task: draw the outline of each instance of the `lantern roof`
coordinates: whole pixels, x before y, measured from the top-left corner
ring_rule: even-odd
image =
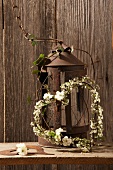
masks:
[[[60,53],[56,55],[56,54],[51,57],[50,58],[51,62],[47,65],[45,66],[48,67],[53,67],[68,66],[82,66],[86,65],[75,56],[70,52],[62,52]]]

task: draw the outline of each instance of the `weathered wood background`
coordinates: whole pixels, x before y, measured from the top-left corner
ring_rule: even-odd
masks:
[[[19,12],[21,16],[24,27],[27,31],[36,35],[42,38],[57,38],[63,40],[65,44],[70,46],[72,45],[76,48],[85,50],[89,52],[93,58],[95,69],[95,77],[89,56],[87,54],[75,50],[75,54],[88,65],[88,75],[96,80],[96,81],[100,86],[101,103],[104,109],[104,127],[105,139],[112,143],[113,139],[113,75],[112,77],[113,69],[113,29],[112,25],[113,11],[113,4],[112,0],[36,0],[15,0],[15,5],[19,6]],[[40,53],[44,53],[48,54],[52,46],[52,43],[39,43],[37,47],[32,47],[30,43],[24,38],[22,32],[21,32],[13,15],[12,8],[10,0],[0,0],[0,142],[38,141],[34,134],[30,125],[32,118],[32,113],[34,108],[36,87],[36,78],[31,73],[32,62],[37,58]],[[96,170],[101,169],[112,170],[113,166],[93,166],[57,165],[41,165],[39,166],[27,166],[29,167],[22,166],[10,166],[5,169],[40,169],[49,170],[66,169]],[[27,96],[32,96],[33,103],[29,104],[27,102]]]

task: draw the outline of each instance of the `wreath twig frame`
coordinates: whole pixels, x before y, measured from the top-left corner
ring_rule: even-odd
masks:
[[[88,152],[90,151],[94,141],[94,139],[101,139],[103,136],[103,110],[100,104],[100,96],[98,90],[99,92],[99,86],[94,83],[96,82],[92,80],[87,76],[80,78],[79,77],[75,77],[74,79],[68,81],[61,85],[61,92],[59,91],[57,91],[55,95],[51,94],[48,92],[44,94],[43,99],[37,102],[36,103],[35,108],[33,113],[34,117],[34,121],[30,123],[33,128],[33,132],[34,130],[35,135],[42,137],[53,144],[59,145],[62,146],[70,146],[79,148],[83,151],[81,152]],[[43,112],[43,108],[45,108],[49,105],[55,102],[60,101],[62,105],[66,106],[69,102],[68,96],[71,92],[73,88],[79,88],[79,87],[88,89],[91,95],[91,110],[90,129],[90,138],[88,139],[84,138],[82,139],[78,137],[74,138],[66,136],[63,136],[62,133],[64,130],[60,127],[54,131],[55,130],[51,129],[47,130],[42,127],[40,117],[41,114],[45,114],[41,112]],[[96,120],[95,118],[96,116]]]

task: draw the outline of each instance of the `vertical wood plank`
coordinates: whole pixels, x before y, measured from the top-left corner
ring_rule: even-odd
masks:
[[[5,104],[6,110],[5,116],[6,115],[5,121],[6,119],[5,126],[5,136],[6,134],[5,140],[6,142],[17,141],[34,141],[35,137],[30,126],[30,122],[32,117],[32,112],[34,107],[34,103],[32,102],[29,106],[27,102],[27,97],[32,94],[32,99],[35,100],[35,80],[31,73],[31,68],[34,57],[33,54],[33,48],[28,42],[28,45],[24,46],[25,41],[21,32],[18,25],[13,17],[12,8],[10,1],[5,1],[4,6],[4,16],[5,20],[4,27],[5,37],[4,41],[5,45],[4,44],[5,50],[4,48],[5,56],[5,82],[6,96],[5,95],[6,102]],[[18,6],[19,1],[16,1]],[[30,9],[25,9],[28,10]]]
[[[55,31],[55,16],[56,18],[55,13],[55,0],[45,0],[41,1],[43,0],[38,0],[37,2],[36,0],[35,7],[37,6],[37,9],[35,9],[35,13],[38,15],[35,15],[34,21],[35,23],[35,27],[34,31],[37,36],[37,37],[44,38],[56,38]],[[36,50],[36,57],[37,59],[40,53],[45,53],[43,54],[48,55],[54,44],[53,44],[49,42],[40,42],[37,47]],[[43,165],[43,170],[55,170],[53,169],[57,166],[51,165]],[[38,31],[37,29],[38,27]]]
[[[107,1],[96,1],[96,5],[94,2],[94,10],[95,14],[94,21],[95,25],[94,26],[94,45],[95,43],[94,54],[95,63],[96,73],[96,81],[97,81],[101,88],[100,90],[102,105],[104,109],[104,128],[105,136],[107,141],[111,141],[113,140],[113,136],[111,133],[112,129],[113,131],[113,125],[112,127],[113,122],[112,115],[112,107],[113,103],[111,91],[113,90],[113,79],[111,73],[112,75],[112,67],[113,63],[112,54],[112,17],[113,4],[110,0],[108,4]],[[109,99],[109,104],[108,102]],[[98,3],[98,7],[97,5]]]
[[[3,0],[0,0],[0,142],[4,142],[4,50],[3,37],[4,21],[4,17],[3,4]],[[0,166],[0,170],[5,170],[5,166]]]
[[[4,65],[3,50],[3,25],[4,21],[3,14],[3,2],[4,1],[0,0],[0,132],[1,130],[0,137],[0,142],[3,142],[4,140]]]

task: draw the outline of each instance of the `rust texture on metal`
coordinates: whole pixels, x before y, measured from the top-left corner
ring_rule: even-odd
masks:
[[[76,58],[72,53],[68,52],[61,52],[63,53],[56,54],[52,57],[49,59],[51,59],[51,63],[46,66],[49,67],[55,67],[70,66],[84,66],[84,63],[82,62],[78,59],[77,60],[77,56]]]
[[[87,71],[87,70],[84,63],[82,61],[78,60],[76,56],[74,56],[71,52],[67,51],[68,52],[62,52],[58,54],[58,53],[54,55],[49,59],[51,59],[51,63],[47,65],[46,64],[48,74],[52,76],[51,83],[53,88],[52,91],[55,95],[56,91],[60,91],[60,88],[62,77],[60,73],[63,72],[65,73],[64,83],[65,81],[69,81],[69,79],[72,79],[76,77],[81,77],[86,75]],[[73,135],[73,137],[78,135],[82,137],[86,136],[88,136],[83,134],[87,134],[88,128],[89,130],[88,125],[81,124],[81,126],[77,125],[76,126],[72,126],[72,120],[73,118],[71,113],[72,105],[72,101],[71,94],[67,97],[69,97],[69,105],[65,107],[65,118],[66,126],[65,124],[66,134],[69,135]],[[61,105],[60,103],[56,103],[58,104],[54,105],[54,115],[53,126],[54,130],[62,126],[61,123],[61,113],[62,115]],[[80,96],[80,101],[79,101],[81,109],[81,102],[83,105],[83,100]],[[64,50],[70,48],[66,46],[65,46]],[[79,111],[80,112],[81,112],[80,108]],[[83,115],[82,117],[84,117]]]
[[[71,111],[71,97],[69,94],[68,98],[69,96],[69,105],[67,105],[65,110],[66,120],[66,130],[67,134],[71,134],[70,133],[72,129],[72,124]]]
[[[53,120],[54,118],[53,122],[53,125],[54,129],[58,129],[57,128],[61,127],[61,103],[57,102],[54,106],[54,113],[52,114],[54,114],[53,118],[54,116]],[[55,94],[57,90],[58,92],[60,89],[60,70],[57,68],[53,68],[51,73],[53,85],[53,93]]]

